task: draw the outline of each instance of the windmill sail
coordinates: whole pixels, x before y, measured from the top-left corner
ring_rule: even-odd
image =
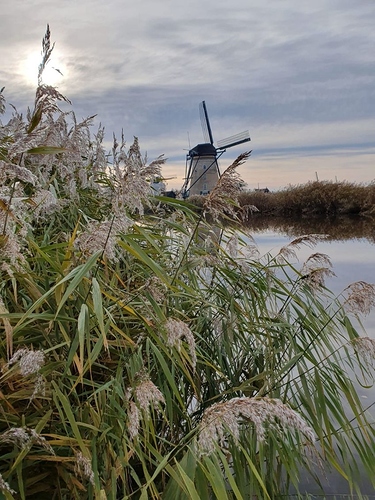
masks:
[[[203,135],[205,142],[207,143],[214,144],[212,132],[208,116],[208,114],[206,106],[205,101],[202,101],[199,107],[201,123]]]
[[[239,133],[229,137],[217,142],[217,149],[221,150],[229,148],[233,146],[247,142],[251,140],[250,138],[249,131],[246,131]]]

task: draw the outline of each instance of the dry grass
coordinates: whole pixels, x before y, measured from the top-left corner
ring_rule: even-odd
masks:
[[[371,215],[375,214],[375,181],[367,185],[344,182],[314,181],[303,185],[289,186],[282,190],[273,193],[253,192],[245,192],[240,195],[239,199],[241,206],[250,205],[255,205],[259,210],[261,214],[290,216],[307,214],[322,215],[364,214]]]

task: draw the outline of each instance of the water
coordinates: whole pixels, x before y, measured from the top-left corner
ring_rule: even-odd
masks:
[[[373,222],[367,222],[362,219],[342,219],[334,221],[329,221],[320,219],[306,220],[268,220],[254,218],[250,224],[251,233],[259,250],[262,255],[269,252],[274,255],[283,247],[296,237],[306,234],[322,234],[331,235],[325,240],[319,241],[315,248],[303,247],[297,252],[298,260],[294,263],[298,269],[309,256],[316,252],[327,254],[331,259],[335,276],[326,279],[326,286],[338,296],[352,282],[364,281],[375,285],[375,228]],[[320,497],[318,487],[302,478],[301,485],[315,498],[357,498],[348,495],[349,491],[345,481],[337,474],[328,472],[325,476],[321,478],[327,497]],[[360,334],[375,338],[375,308],[369,315],[362,318],[363,330],[358,324]],[[359,391],[360,398],[364,398],[365,406],[375,403],[375,387],[365,392]],[[370,498],[375,498],[375,493],[368,478],[362,477],[362,492]],[[374,476],[375,474],[375,449],[374,451]]]
[[[331,259],[335,276],[326,280],[327,287],[338,295],[350,284],[357,281],[364,281],[375,285],[375,220],[362,217],[348,217],[326,218],[311,217],[307,218],[268,218],[253,216],[248,223],[248,227],[261,253],[277,253],[281,247],[287,244],[295,238],[307,234],[316,234],[327,235],[326,239],[321,241],[312,249],[303,245],[297,254],[301,266],[308,256],[316,252],[327,254]],[[368,335],[375,339],[375,309],[363,321]]]

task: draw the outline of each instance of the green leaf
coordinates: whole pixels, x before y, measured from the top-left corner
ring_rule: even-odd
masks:
[[[85,264],[74,269],[74,276],[72,280],[68,286],[65,292],[58,305],[56,312],[56,317],[63,306],[70,296],[75,290],[83,279],[86,277],[89,272],[96,264],[99,257],[102,253],[100,249],[90,257]],[[57,284],[59,285],[68,280],[72,273],[71,272],[62,280]]]
[[[87,458],[87,448],[80,433],[79,428],[69,401],[67,397],[62,393],[55,381],[51,381],[54,388],[54,397],[58,398],[61,404],[66,416],[68,420],[74,436],[80,448],[83,455]]]
[[[165,272],[154,260],[150,258],[144,250],[132,239],[128,238],[126,242],[122,240],[117,244],[134,256],[135,258],[139,260],[151,269],[157,277],[158,276],[161,280],[161,281],[167,284],[169,283]]]
[[[198,493],[192,480],[186,473],[179,463],[176,463],[176,467],[181,476],[182,479],[186,486],[189,493],[189,498],[193,500],[201,500],[200,496]]]
[[[98,325],[103,339],[103,343],[104,347],[108,350],[108,344],[104,322],[102,296],[99,284],[95,276],[92,280],[92,294],[93,298],[94,312],[98,321]]]
[[[271,500],[271,498],[264,483],[253,461],[244,447],[240,445],[240,447],[243,454],[246,459],[246,462],[249,466],[260,487],[263,492],[264,496],[264,500],[265,499]]]
[[[64,148],[51,146],[41,146],[33,148],[32,148],[26,151],[26,153],[36,155],[46,155],[62,153],[68,151]]]
[[[163,374],[167,380],[172,390],[174,395],[179,402],[181,408],[185,408],[184,402],[183,402],[180,391],[177,386],[175,382],[171,372],[167,364],[167,363],[159,349],[151,342],[149,342],[150,347],[155,354],[160,364]]]
[[[233,472],[228,464],[227,458],[224,455],[220,449],[218,450],[218,454],[220,457],[222,466],[223,466],[226,473],[226,477],[230,485],[237,500],[243,500],[243,498],[236,483],[235,478]]]
[[[90,330],[89,321],[89,311],[87,306],[84,302],[81,306],[80,313],[78,317],[78,322],[77,326],[78,332],[79,356],[80,367],[82,371],[81,374],[81,382],[83,377],[84,355],[84,348],[86,339],[89,339]]]
[[[41,106],[40,106],[36,108],[31,118],[27,132],[29,134],[38,126],[42,118],[43,113],[42,108]]]
[[[228,500],[228,494],[224,480],[223,475],[218,462],[214,463],[210,457],[206,457],[201,461],[207,468],[207,470],[204,466],[204,469],[207,479],[211,485],[214,493],[217,500]]]

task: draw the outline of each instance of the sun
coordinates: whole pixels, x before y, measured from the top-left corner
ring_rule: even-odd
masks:
[[[62,59],[61,55],[54,51],[50,61],[47,64],[42,75],[42,83],[47,85],[56,86],[61,83],[66,74],[65,68]],[[21,71],[28,84],[35,87],[38,83],[38,71],[42,58],[41,53],[36,51],[29,54],[23,62],[21,66]]]

